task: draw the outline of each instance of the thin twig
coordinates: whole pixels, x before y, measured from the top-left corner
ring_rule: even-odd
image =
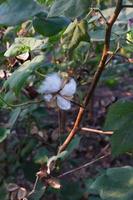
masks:
[[[58,122],[59,126],[58,124],[59,128],[58,131],[59,141],[60,146],[61,144],[61,140],[62,126],[62,113],[60,112],[62,112],[59,108],[58,111]]]
[[[111,56],[106,63],[106,66],[110,61],[110,59],[111,61],[114,56],[118,56],[124,58],[129,64],[130,62],[130,58],[126,57],[125,55],[119,54],[118,53],[120,49],[120,47],[118,47],[115,52],[112,53]]]
[[[93,10],[99,13],[104,20],[107,26],[108,24],[109,26],[108,21],[104,15],[103,15],[102,11],[98,8],[93,8]]]
[[[0,100],[11,109],[12,109],[12,105],[8,103],[0,96]]]
[[[66,139],[62,145],[59,149],[58,153],[59,153],[65,150],[77,132],[79,128],[80,124],[85,112],[85,110],[88,105],[91,98],[93,94],[101,76],[102,72],[103,72],[106,65],[107,60],[108,58],[108,54],[110,47],[110,42],[112,27],[116,20],[119,15],[119,14],[122,9],[122,0],[117,0],[117,3],[116,8],[113,14],[109,19],[108,22],[108,26],[106,28],[105,38],[103,51],[102,56],[97,69],[95,73],[94,77],[90,86],[88,90],[88,92],[84,100],[84,106],[85,108],[81,107],[80,108],[80,109],[73,127],[71,131]]]
[[[35,104],[43,102],[45,100],[33,101],[29,101],[19,104],[15,104],[17,105],[8,103],[1,97],[0,96],[0,100],[10,108],[13,109],[11,108],[15,108],[29,105],[30,104]]]
[[[129,58],[124,55],[120,54],[116,54],[116,56],[118,56],[124,59],[129,63],[130,63],[130,58]]]
[[[34,183],[32,191],[27,195],[29,196],[35,192],[37,184],[39,180],[39,176],[37,174],[36,178],[35,183]]]
[[[112,31],[112,34],[116,35],[118,38],[121,38],[121,36],[115,32]],[[126,40],[128,43],[133,44],[133,42],[129,40],[126,38],[123,39]]]
[[[103,15],[102,11],[98,8],[93,8],[92,11],[96,11],[99,12],[99,13],[105,22],[108,27],[108,24],[109,26],[108,21],[104,15]],[[123,7],[128,8],[133,8],[133,5],[122,5],[122,8],[125,8]],[[116,33],[113,31],[112,30],[112,34],[113,34],[120,38],[120,35]],[[133,44],[133,42],[129,40],[126,38],[124,39],[131,44]]]
[[[109,153],[105,155],[91,161],[76,168],[66,172],[58,176],[58,178],[61,178],[67,175],[69,175],[78,171],[91,165],[109,156],[111,154]]]
[[[113,51],[113,53],[107,61],[106,60],[105,66],[109,64],[109,63],[118,52],[119,52],[120,48],[119,46],[115,51],[114,53]]]
[[[87,15],[85,17],[86,20],[92,13],[93,11],[92,7],[91,10],[90,10],[88,14],[87,12]]]
[[[113,131],[106,131],[94,129],[90,128],[83,127],[79,130],[83,131],[95,133],[99,134],[108,135],[112,135],[113,133]]]

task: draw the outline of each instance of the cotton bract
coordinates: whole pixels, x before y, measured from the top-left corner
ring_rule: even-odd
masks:
[[[49,74],[42,83],[38,91],[39,93],[44,95],[44,100],[49,103],[54,102],[59,108],[63,110],[67,110],[71,108],[71,100],[73,96],[76,91],[76,83],[74,79],[72,78],[67,82],[62,78],[61,77],[58,73],[51,73],[53,74]]]

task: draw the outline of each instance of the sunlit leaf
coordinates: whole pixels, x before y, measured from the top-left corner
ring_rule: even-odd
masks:
[[[49,15],[50,17],[57,16],[61,16],[61,15],[74,18],[86,13],[87,12],[88,12],[91,5],[92,0],[66,0],[68,1],[64,0],[56,0],[52,6],[50,10]]]
[[[20,23],[21,22],[25,21],[29,19],[41,11],[43,9],[33,0],[17,0],[17,3],[16,0],[8,0],[6,1],[0,5],[0,23],[1,25],[5,25],[12,26]]]
[[[79,21],[75,20],[75,21],[69,24],[69,25],[63,34],[62,39],[62,44],[64,49],[72,50],[76,48],[82,40],[83,41],[88,41],[88,43],[90,39],[89,37],[88,30],[88,26],[86,21],[84,20]]]
[[[109,169],[95,180],[90,187],[91,189],[96,190],[97,190],[97,192],[100,196],[102,200],[132,200],[133,196],[133,190],[132,192],[133,182],[133,168],[126,166],[128,167],[112,168]]]
[[[36,49],[40,49],[44,47],[44,45],[46,45],[47,40],[35,39],[37,38],[29,37],[18,37],[20,38],[15,38],[15,42],[11,45],[5,53],[4,56],[8,57],[15,56],[31,51],[35,50]]]
[[[0,131],[0,143],[4,141],[10,133],[10,130],[5,128],[2,128],[1,126]]]
[[[43,66],[44,60],[45,59],[44,56],[36,56],[33,60],[29,61],[27,61],[20,67],[15,71],[13,73],[7,80],[5,83],[4,87],[8,87],[14,91],[17,96],[20,93],[21,89],[24,85],[28,77],[33,73],[35,69],[40,68],[38,67]]]

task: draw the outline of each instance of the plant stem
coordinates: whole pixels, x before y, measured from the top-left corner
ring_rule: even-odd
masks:
[[[85,164],[80,166],[76,168],[66,172],[58,176],[58,178],[61,178],[67,175],[69,175],[78,171],[91,165],[109,156],[111,154],[109,153],[105,155],[104,155],[89,162],[85,163]]]
[[[33,101],[28,101],[20,104],[16,104],[16,105],[8,103],[1,97],[0,96],[0,100],[5,104],[9,107],[8,108],[12,109],[15,108],[23,106],[26,106],[30,104],[35,104],[43,102],[45,100]]]
[[[79,130],[88,132],[92,133],[90,132],[94,133],[106,135],[112,135],[113,133],[113,131],[104,131],[91,128],[89,128],[83,127]]]
[[[35,183],[34,183],[32,191],[28,194],[28,197],[34,193],[36,189],[37,184],[39,180],[39,176],[37,174],[36,178]]]
[[[88,92],[84,100],[84,108],[82,107],[80,107],[79,112],[77,116],[76,120],[72,129],[68,136],[62,145],[63,146],[60,146],[58,153],[59,151],[59,153],[65,150],[79,129],[81,121],[85,112],[86,107],[87,107],[90,100],[94,92],[99,80],[104,69],[105,68],[108,57],[108,53],[110,48],[110,42],[112,27],[116,20],[118,16],[122,9],[122,0],[117,0],[116,8],[113,14],[109,19],[108,22],[108,26],[106,28],[105,38],[103,51],[102,56],[97,69],[95,73],[94,77],[90,86],[88,90]]]

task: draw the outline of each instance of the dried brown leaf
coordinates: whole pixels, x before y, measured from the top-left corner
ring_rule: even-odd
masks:
[[[18,191],[17,196],[18,200],[22,200],[26,197],[27,193],[26,189],[22,187],[20,187]]]
[[[59,180],[58,180],[54,178],[50,178],[46,180],[47,184],[53,188],[56,189],[60,189],[61,188],[61,184],[60,184]]]
[[[10,192],[12,192],[18,189],[20,187],[18,185],[13,183],[9,183],[7,186],[7,190]]]
[[[10,200],[16,200],[17,198],[17,191],[13,191],[10,196]]]

